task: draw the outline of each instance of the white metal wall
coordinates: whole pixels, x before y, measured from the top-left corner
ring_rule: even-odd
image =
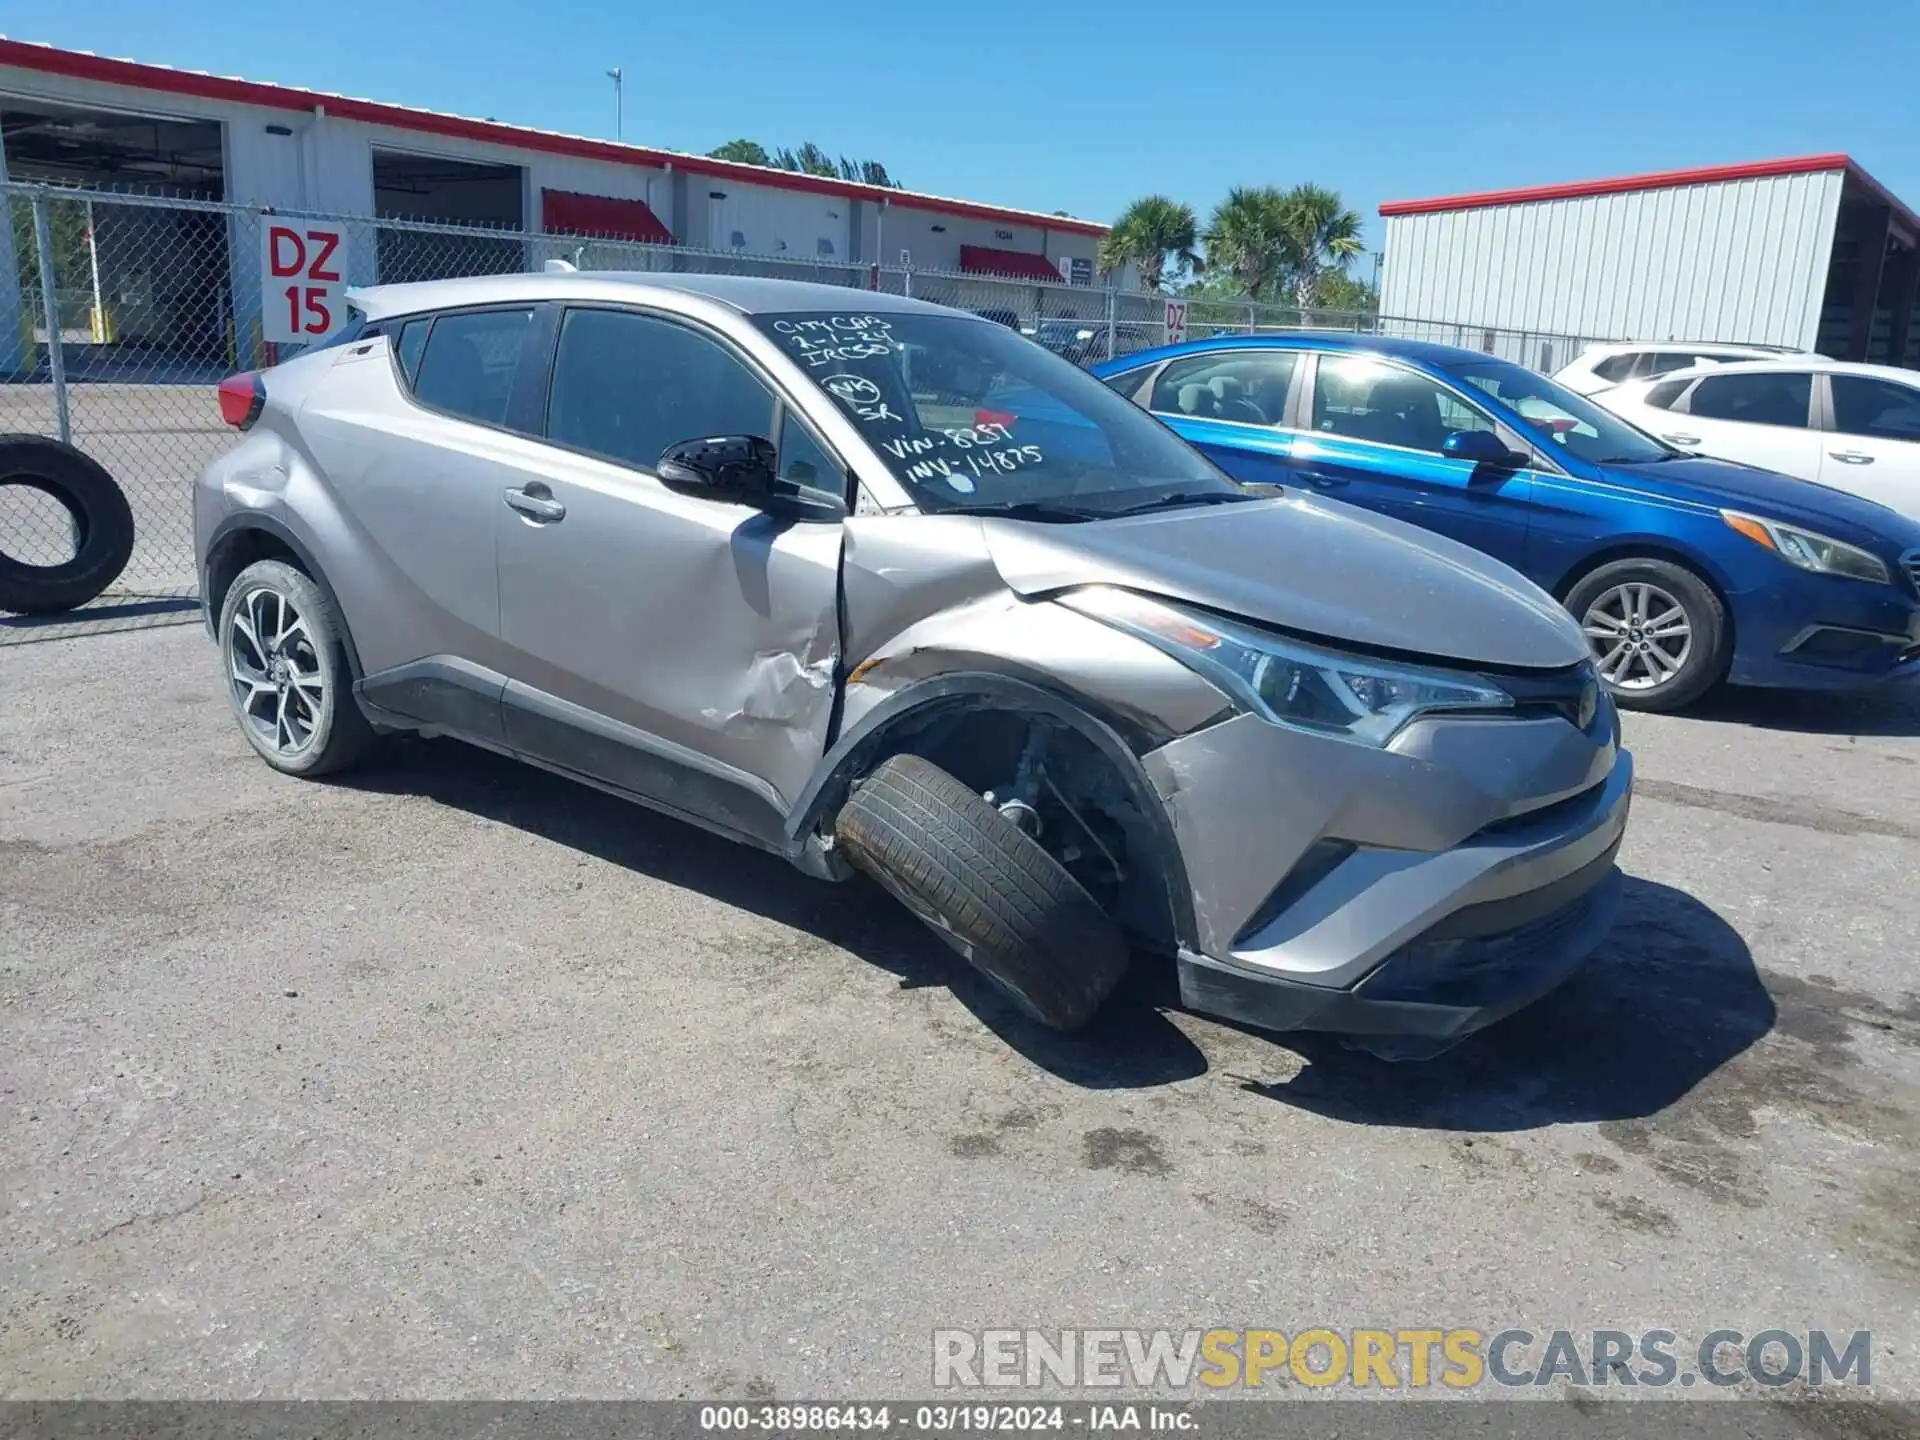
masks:
[[[1714,340],[1812,347],[1816,338],[1843,179],[1833,171],[1387,217],[1381,308],[1386,315],[1612,338]]]

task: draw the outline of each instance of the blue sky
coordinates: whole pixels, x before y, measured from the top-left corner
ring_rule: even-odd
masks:
[[[909,188],[1106,220],[1139,194],[1161,190],[1206,212],[1233,184],[1316,182],[1340,189],[1378,246],[1382,200],[1835,150],[1849,152],[1907,203],[1920,205],[1920,8],[1910,0],[1616,0],[1606,5],[1541,7],[1474,0],[1366,0],[1360,4],[1043,4],[980,0],[944,5],[715,0],[694,4],[481,0],[438,6],[364,0],[254,0],[226,8],[143,0],[71,0],[61,5],[10,6],[10,37],[608,137],[615,121],[607,66],[626,69],[625,137],[674,149],[704,150],[738,135],[881,159]]]

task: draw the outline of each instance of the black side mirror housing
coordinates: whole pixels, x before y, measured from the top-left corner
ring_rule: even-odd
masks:
[[[671,488],[705,495],[713,499],[760,506],[777,496],[777,448],[763,436],[737,435],[690,439],[673,444],[664,451],[655,469],[659,479]]]
[[[1464,430],[1450,433],[1442,443],[1442,453],[1451,458],[1483,465],[1505,468],[1522,468],[1528,464],[1531,457],[1510,449],[1494,432],[1487,430]]]

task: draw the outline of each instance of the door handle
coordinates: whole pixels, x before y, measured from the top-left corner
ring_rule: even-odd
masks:
[[[1681,433],[1666,433],[1661,438],[1678,445],[1687,446],[1700,444],[1700,436]]]
[[[1875,456],[1855,451],[1836,451],[1829,453],[1830,457],[1845,464],[1856,465],[1863,465],[1873,463]]]
[[[1317,472],[1311,472],[1308,478],[1315,487],[1323,489],[1335,489],[1350,484],[1348,477],[1339,475]]]
[[[506,489],[503,493],[504,502],[510,508],[538,524],[548,524],[558,522],[566,516],[565,505],[554,499],[549,488],[538,482],[533,482],[524,487]]]

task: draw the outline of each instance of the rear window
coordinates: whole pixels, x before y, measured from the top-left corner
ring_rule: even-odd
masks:
[[[533,315],[532,307],[439,315],[434,319],[417,364],[413,390],[420,403],[455,416],[485,424],[500,425],[505,422],[522,345]]]
[[[1628,377],[1641,352],[1629,351],[1609,357],[1592,366],[1593,374],[1599,378],[1614,382],[1622,381]]]
[[[413,383],[418,373],[420,358],[425,346],[431,322],[430,318],[424,317],[406,322],[399,332],[394,348],[401,368],[409,384]]]
[[[1679,380],[1665,381],[1651,387],[1646,394],[1644,403],[1651,407],[1664,410],[1670,409],[1691,382],[1688,378]]]

